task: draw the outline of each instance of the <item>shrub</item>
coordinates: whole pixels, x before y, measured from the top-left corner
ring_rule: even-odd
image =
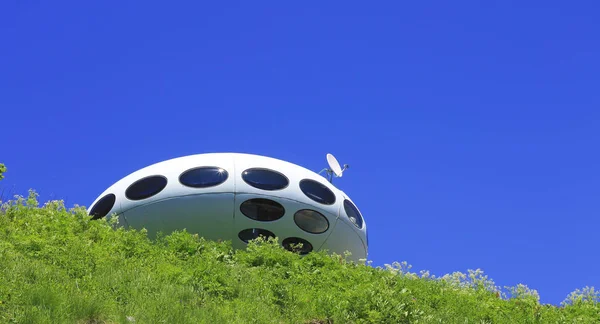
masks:
[[[0,180],[2,180],[4,176],[3,175],[7,170],[6,166],[4,164],[0,163]]]
[[[523,285],[501,289],[479,269],[453,273],[437,278],[427,272],[411,273],[408,262],[398,262],[382,267],[372,267],[369,262],[352,263],[345,255],[330,255],[323,251],[301,256],[283,249],[276,238],[253,240],[245,250],[233,250],[230,242],[213,242],[183,230],[149,239],[145,230],[128,230],[118,225],[117,217],[91,221],[83,206],[66,209],[62,201],[50,201],[39,207],[36,193],[31,190],[28,197],[18,197],[0,205],[0,322],[6,323],[98,323],[102,322],[139,323],[476,323],[594,323],[600,318],[599,294],[591,287],[573,291],[560,307],[540,304],[537,292]]]

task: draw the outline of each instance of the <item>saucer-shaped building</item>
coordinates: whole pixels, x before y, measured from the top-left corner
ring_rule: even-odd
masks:
[[[340,254],[349,251],[353,260],[366,259],[368,247],[366,224],[359,210],[350,198],[317,173],[286,161],[258,155],[235,153],[211,153],[185,156],[153,164],[130,174],[115,183],[103,192],[91,205],[87,212],[95,219],[113,215],[118,216],[121,224],[138,229],[146,228],[151,236],[160,231],[167,234],[175,230],[185,230],[211,240],[231,240],[234,248],[244,248],[248,241],[259,236],[276,236],[285,248],[290,249],[298,243],[302,243],[301,254],[323,249]]]

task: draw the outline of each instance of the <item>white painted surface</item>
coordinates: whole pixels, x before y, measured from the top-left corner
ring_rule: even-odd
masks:
[[[349,250],[356,261],[367,256],[366,236],[366,223],[363,219],[363,229],[358,229],[348,218],[343,207],[344,198],[352,201],[346,194],[331,184],[323,177],[308,169],[282,160],[257,155],[237,153],[211,153],[186,156],[156,163],[131,173],[115,183],[103,192],[90,206],[89,212],[96,202],[107,194],[112,193],[116,195],[116,201],[109,214],[116,214],[126,221],[126,225],[139,229],[145,227],[151,236],[159,230],[167,234],[173,230],[186,228],[190,232],[198,234],[212,240],[231,240],[235,248],[243,248],[246,244],[237,237],[241,230],[249,228],[260,228],[268,230],[278,236],[280,242],[287,237],[298,237],[308,240],[316,250],[327,248],[334,252],[342,254],[344,250]],[[277,221],[262,222],[250,219],[242,214],[239,207],[244,201],[252,198],[264,198],[276,201],[283,205],[286,211],[284,216]],[[228,173],[228,178],[224,183],[208,188],[192,188],[182,185],[179,181],[179,176],[187,170],[203,166],[213,166],[225,169]],[[242,179],[242,172],[250,168],[265,168],[280,172],[288,178],[290,184],[284,189],[272,191],[262,190],[251,186]],[[146,199],[135,201],[126,198],[125,191],[135,181],[153,175],[161,175],[166,177],[168,182],[165,188],[157,194]],[[326,216],[330,224],[329,229],[321,234],[311,234],[300,229],[293,220],[294,213],[301,209],[313,209]],[[300,189],[299,182],[304,179],[310,179],[320,182],[334,192],[337,201],[331,205],[324,205],[310,199]]]

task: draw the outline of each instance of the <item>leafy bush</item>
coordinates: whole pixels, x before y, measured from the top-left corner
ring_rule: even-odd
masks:
[[[3,179],[4,176],[3,175],[7,170],[6,166],[4,164],[0,163],[0,180]]]
[[[0,322],[7,323],[344,323],[598,323],[600,317],[599,294],[589,287],[573,292],[560,307],[539,304],[539,294],[524,285],[500,289],[478,269],[450,274],[437,278],[427,272],[411,273],[409,264],[405,262],[375,268],[369,263],[352,263],[346,256],[316,252],[303,256],[283,250],[276,239],[250,241],[246,250],[233,250],[229,242],[213,242],[182,230],[150,240],[144,231],[127,230],[118,224],[116,218],[91,221],[83,206],[66,209],[62,201],[51,201],[39,207],[36,192],[31,191],[28,197],[16,197],[0,206]]]

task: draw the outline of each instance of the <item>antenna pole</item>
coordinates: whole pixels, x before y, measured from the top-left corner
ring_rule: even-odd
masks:
[[[327,180],[331,183],[332,183],[333,173],[333,171],[331,169],[325,168],[318,173],[320,174],[324,171],[326,171],[327,176]]]

